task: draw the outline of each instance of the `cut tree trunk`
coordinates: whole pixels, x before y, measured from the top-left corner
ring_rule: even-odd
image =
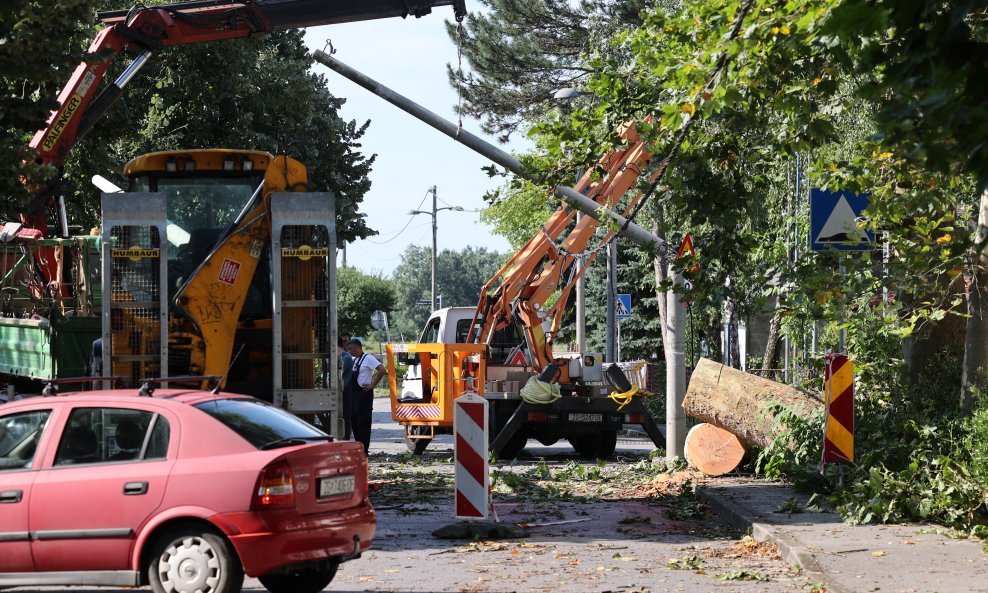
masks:
[[[728,431],[739,438],[746,444],[762,448],[767,447],[785,428],[775,421],[774,405],[780,405],[802,418],[809,418],[814,411],[822,409],[824,403],[821,395],[740,371],[702,357],[693,372],[683,404],[684,411],[693,417]]]
[[[707,423],[701,423],[691,428],[686,437],[684,449],[685,458],[690,465],[709,476],[719,476],[734,470],[742,461],[746,452],[745,444],[735,435],[723,429]]]

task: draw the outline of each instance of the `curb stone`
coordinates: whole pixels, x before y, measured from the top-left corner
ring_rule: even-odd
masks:
[[[777,545],[784,562],[801,567],[804,574],[811,579],[825,583],[828,593],[853,593],[853,591],[835,582],[832,577],[824,572],[811,552],[800,542],[787,534],[777,526],[766,523],[755,521],[753,516],[741,506],[709,490],[701,485],[696,487],[696,493],[705,498],[718,516],[732,527],[751,532],[752,537],[759,542],[769,541]]]

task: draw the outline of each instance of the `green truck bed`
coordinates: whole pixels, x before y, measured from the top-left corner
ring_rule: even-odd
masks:
[[[0,318],[0,378],[9,380],[13,378],[28,378],[42,381],[50,379],[85,375],[90,356],[93,341],[101,336],[101,325],[99,316],[60,319],[52,323],[45,319]]]

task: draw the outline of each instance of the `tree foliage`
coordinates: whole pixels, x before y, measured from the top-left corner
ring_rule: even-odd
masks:
[[[492,232],[505,238],[513,248],[519,249],[538,232],[539,228],[546,222],[559,202],[558,198],[545,189],[525,180],[516,187],[508,185],[498,190],[497,195],[488,200],[490,205],[481,212],[480,220],[491,228]]]
[[[308,166],[311,190],[332,191],[336,196],[338,238],[349,241],[374,234],[357,210],[370,186],[369,176],[374,158],[360,153],[360,139],[370,122],[361,125],[340,118],[338,112],[343,101],[330,94],[325,77],[311,73],[311,62],[300,31],[287,31],[243,39],[175,47],[155,53],[103,120],[74,149],[64,167],[63,181],[69,201],[70,219],[87,228],[98,223],[98,196],[88,180],[97,172],[124,186],[120,173],[128,160],[150,151],[189,148],[230,148],[262,150],[294,156]],[[2,14],[4,24],[14,18],[14,32],[30,31],[12,40],[20,46],[0,44],[0,52],[15,46],[30,53],[38,32],[51,33],[45,53],[38,48],[39,62],[27,61],[32,68],[3,70],[8,92],[0,102],[0,114],[21,114],[11,122],[21,126],[22,137],[7,136],[3,145],[12,155],[5,163],[18,163],[30,132],[41,127],[60,87],[69,79],[68,66],[77,64],[82,55],[82,40],[94,36],[95,27],[75,34],[84,15],[91,17],[92,2],[58,2],[59,6],[42,8],[41,3],[30,2],[18,13]],[[24,79],[17,83],[32,91],[29,102],[13,100],[13,80],[7,72],[22,72]],[[103,83],[113,80],[126,64],[126,56],[120,56]],[[66,39],[74,43],[57,46],[59,53],[53,55],[51,39]],[[53,26],[72,26],[72,34],[56,35]],[[12,54],[0,53],[1,60],[16,61]],[[100,8],[130,7],[119,4]]]
[[[60,0],[52,2],[37,0],[7,0],[0,5],[0,115],[0,197],[0,219],[13,220],[29,196],[27,187],[39,185],[54,172],[33,166],[28,145],[35,131],[43,128],[52,109],[57,107],[56,99],[59,90],[69,78],[94,30],[91,24],[92,15],[99,3],[94,0]]]
[[[402,255],[402,260],[393,273],[392,282],[397,294],[397,306],[392,327],[393,334],[399,333],[409,340],[417,338],[431,313],[429,305],[419,304],[431,300],[431,248],[410,245]],[[500,267],[502,256],[485,248],[477,248],[470,246],[460,251],[444,250],[440,252],[437,264],[437,294],[442,295],[442,307],[461,306],[477,306],[481,288]]]
[[[376,311],[392,312],[396,307],[396,294],[391,282],[381,277],[364,274],[353,268],[346,267],[338,269],[337,286],[338,328],[340,332],[348,332],[354,336],[366,335],[371,329],[371,314]]]
[[[552,105],[553,95],[561,89],[579,87],[590,72],[582,56],[617,26],[638,22],[639,10],[649,3],[642,0],[583,0],[576,2],[565,0],[478,0],[489,10],[473,11],[462,29],[450,23],[448,30],[451,39],[460,46],[470,67],[469,71],[449,68],[450,82],[463,96],[462,113],[483,119],[483,130],[506,139],[524,123],[538,120]]]

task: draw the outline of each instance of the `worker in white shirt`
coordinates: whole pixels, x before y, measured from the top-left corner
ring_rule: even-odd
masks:
[[[348,344],[349,351],[354,360],[349,387],[351,394],[351,420],[354,439],[364,445],[365,453],[369,453],[369,449],[373,406],[374,390],[386,374],[384,365],[374,356],[363,352],[361,340],[353,337]]]

